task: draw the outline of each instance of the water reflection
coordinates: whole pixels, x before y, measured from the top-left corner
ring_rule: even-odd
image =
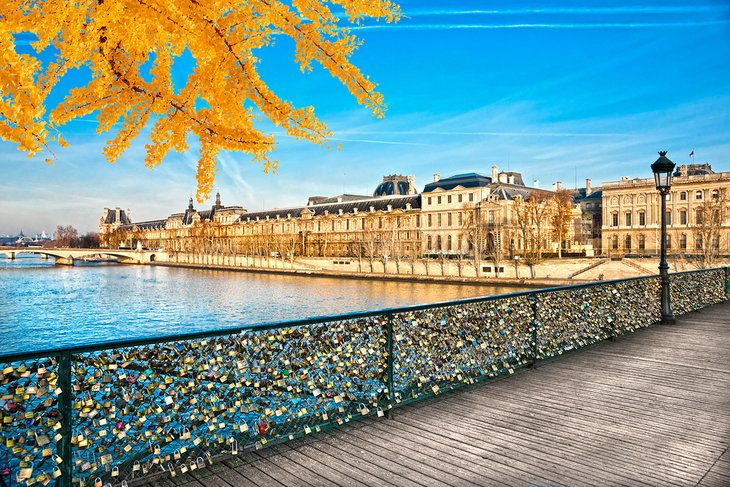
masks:
[[[502,287],[325,278],[146,266],[94,265],[54,266],[53,259],[46,261],[37,257],[19,256],[14,262],[0,258],[0,349],[5,353],[27,351],[129,338],[136,338],[248,325],[258,323],[408,305],[511,292],[518,289]]]

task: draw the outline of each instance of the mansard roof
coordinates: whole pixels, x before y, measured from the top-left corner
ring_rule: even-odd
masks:
[[[467,188],[482,187],[487,186],[492,183],[492,178],[475,173],[466,173],[464,174],[459,174],[438,180],[440,181],[430,183],[425,186],[423,191],[424,193],[431,192],[437,189],[448,190],[454,189],[455,187],[460,186]]]
[[[132,223],[126,214],[125,210],[119,210],[120,217],[118,222],[116,216],[116,209],[112,209],[108,211],[108,212],[104,221],[104,224],[110,224],[121,223],[122,225],[126,225]]]
[[[420,195],[410,195],[406,196],[402,196],[371,198],[359,200],[328,204],[321,204],[286,208],[247,213],[240,215],[240,221],[256,221],[256,217],[260,220],[276,220],[277,218],[286,219],[289,215],[293,218],[297,218],[301,217],[303,211],[311,212],[313,216],[321,216],[326,212],[331,215],[338,215],[341,209],[343,213],[354,213],[355,208],[358,212],[369,212],[371,207],[376,211],[386,211],[390,205],[392,209],[405,209],[409,203],[412,209],[420,209],[421,205]]]
[[[143,230],[159,228],[164,228],[167,220],[151,220],[153,221],[135,222],[133,225],[137,227],[137,229]]]

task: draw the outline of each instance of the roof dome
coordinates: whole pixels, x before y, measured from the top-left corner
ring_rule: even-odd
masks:
[[[382,181],[376,188],[373,194],[374,197],[391,196],[402,196],[416,194],[413,178],[400,175],[391,175],[389,176],[384,176]]]

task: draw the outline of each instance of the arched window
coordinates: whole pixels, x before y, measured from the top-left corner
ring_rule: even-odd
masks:
[[[695,199],[698,200],[702,200],[703,196],[703,192],[700,190],[699,190],[695,192]]]
[[[645,249],[646,239],[645,241],[645,237],[643,234],[638,236],[638,246],[640,250],[644,250]]]
[[[687,247],[687,238],[685,234],[681,234],[680,237],[679,241],[679,245],[680,249],[686,249]]]
[[[448,235],[447,240],[447,250],[450,251],[452,250],[452,236],[450,235]]]
[[[719,199],[719,190],[713,190],[712,192],[712,196],[711,196],[713,200],[715,200]]]
[[[632,244],[632,240],[631,235],[626,235],[625,240],[625,249],[627,250],[631,250]]]
[[[681,191],[683,192],[680,192],[680,200],[682,201],[686,201],[687,199],[687,193],[685,191]]]
[[[441,237],[440,235],[436,237],[436,250],[439,251],[442,249],[442,242]]]

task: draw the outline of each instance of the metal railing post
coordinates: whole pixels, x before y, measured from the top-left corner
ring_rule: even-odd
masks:
[[[392,313],[387,313],[386,318],[386,333],[387,371],[388,406],[386,414],[387,419],[392,419],[392,412],[394,405],[394,385],[393,372],[394,362],[393,339],[393,317]]]
[[[67,351],[61,353],[59,357],[59,369],[58,386],[61,390],[58,399],[58,403],[61,420],[61,428],[59,432],[62,436],[59,447],[57,446],[58,454],[62,461],[60,465],[61,475],[57,480],[58,487],[71,487],[72,483],[72,449],[71,445],[72,429],[72,409],[73,395],[71,375],[72,373],[71,354]]]
[[[529,298],[533,316],[532,323],[531,338],[532,336],[532,348],[531,346],[532,360],[530,366],[532,368],[536,367],[536,364],[538,356],[538,338],[537,333],[538,321],[537,298],[538,298],[536,293],[531,293]]]

